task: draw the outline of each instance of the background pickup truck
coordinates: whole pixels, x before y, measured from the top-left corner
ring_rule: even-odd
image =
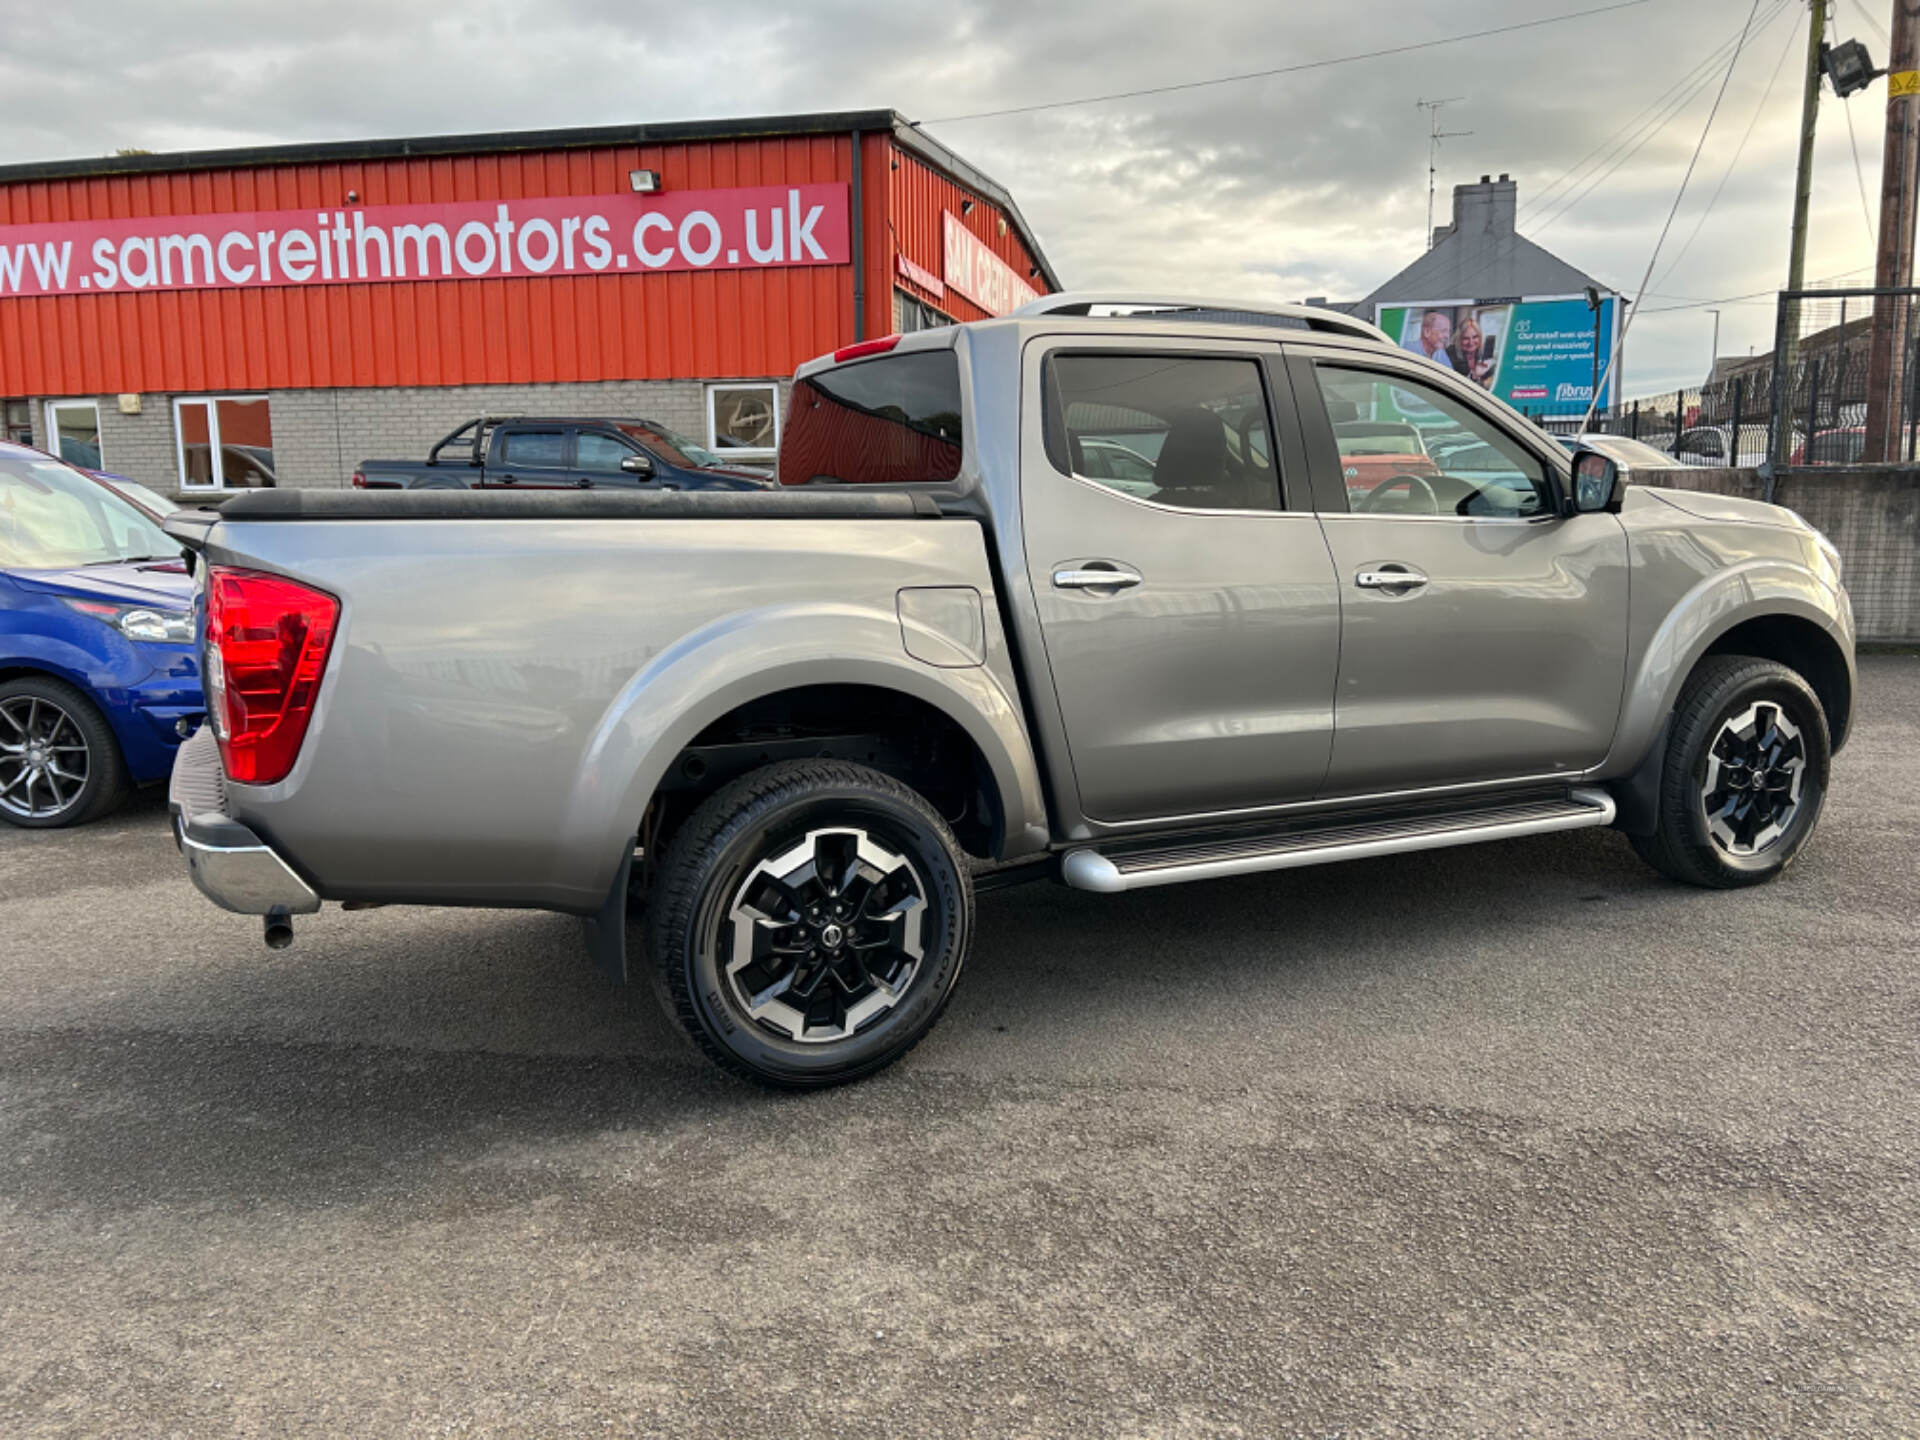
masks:
[[[765,488],[773,482],[769,471],[726,466],[717,456],[656,422],[633,419],[509,417],[482,417],[465,423],[433,446],[424,462],[363,460],[350,480],[355,489],[505,489],[748,490]]]
[[[860,344],[800,368],[784,433],[781,490],[748,494],[252,493],[166,522],[194,556],[210,715],[175,763],[172,806],[192,878],[218,904],[263,917],[272,943],[324,900],[544,907],[580,915],[596,961],[625,978],[630,913],[646,913],[646,941],[631,948],[688,1034],[723,1066],[778,1086],[820,1086],[873,1072],[924,1036],[953,992],[971,937],[976,862],[984,883],[1041,874],[1099,894],[1483,840],[1509,842],[1492,864],[1525,886],[1539,835],[1611,824],[1666,875],[1729,890],[1776,875],[1812,834],[1854,698],[1852,617],[1833,547],[1789,511],[1753,502],[1629,485],[1626,464],[1591,446],[1572,453],[1479,389],[1338,313],[1155,301],[1144,313],[1093,317],[1111,298],[1052,296],[1004,319]],[[1432,469],[1351,493],[1333,417],[1419,426]]]

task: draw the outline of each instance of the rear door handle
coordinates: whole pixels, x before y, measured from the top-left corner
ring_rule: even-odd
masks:
[[[1410,590],[1422,587],[1429,583],[1428,576],[1411,567],[1397,566],[1365,569],[1356,574],[1355,583],[1359,588],[1389,590],[1405,589]]]
[[[1089,566],[1082,568],[1062,568],[1053,572],[1052,581],[1056,589],[1119,589],[1139,585],[1144,577],[1134,569],[1118,566]]]

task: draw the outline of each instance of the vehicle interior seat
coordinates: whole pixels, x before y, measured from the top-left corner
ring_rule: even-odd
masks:
[[[1166,415],[1170,427],[1155,465],[1154,484],[1162,502],[1199,508],[1255,508],[1263,503],[1251,497],[1250,487],[1230,472],[1225,429],[1219,416],[1203,407],[1190,406]]]

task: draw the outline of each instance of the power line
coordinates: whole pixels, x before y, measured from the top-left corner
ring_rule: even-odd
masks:
[[[1694,84],[1668,108],[1664,116],[1590,181],[1566,203],[1532,227],[1533,235],[1538,235],[1569,213],[1596,190],[1685,111],[1711,80],[1710,72]],[[1787,3],[1781,3],[1773,7],[1754,35],[1762,31],[1788,9]],[[1735,45],[1732,58],[1737,59],[1743,40]]]
[[[1868,9],[1862,0],[1853,0],[1853,7],[1874,32],[1883,44],[1890,47],[1891,43],[1888,31]]]
[[[1761,0],[1753,0],[1746,26],[1722,77],[1720,87],[1653,250],[1636,297],[1645,292],[1651,281],[1658,256],[1682,202],[1699,157],[1703,150],[1754,20],[1759,11]],[[1630,310],[1626,319],[1620,326],[1602,381],[1596,384],[1582,428],[1590,424],[1606,377],[1614,368],[1635,314]]]
[[[1761,98],[1738,145],[1719,182],[1685,242],[1656,283],[1664,283],[1675,272],[1720,198],[1763,113],[1797,36],[1797,31],[1789,26],[1787,37]]]
[[[1698,309],[1710,306],[1740,303],[1762,299],[1773,300],[1780,294],[1778,286],[1772,288],[1678,305],[1658,307],[1638,311],[1643,315],[1657,315]],[[1867,265],[1819,278],[1812,283],[1812,287],[1817,287],[1831,281],[1844,279],[1871,271],[1875,266]]]
[[[1841,99],[1841,105],[1846,118],[1851,151],[1862,205],[1863,220],[1866,226],[1870,243],[1878,243],[1863,175],[1863,170],[1854,127],[1851,116],[1850,97]]]
[[[1514,225],[1520,226],[1529,208],[1539,204],[1559,205],[1559,210],[1533,231],[1537,234],[1585,199],[1674,119],[1713,78],[1717,64],[1736,53],[1754,18],[1749,11],[1746,24],[1708,51],[1707,56],[1630,117],[1622,127],[1597,144],[1529,203],[1521,206]],[[1469,295],[1476,281],[1509,259],[1522,237],[1518,230],[1497,243],[1491,256],[1458,284],[1462,293]],[[1612,161],[1603,174],[1592,171],[1574,182],[1575,190],[1566,190],[1546,203],[1548,192],[1583,169],[1598,155],[1603,166]],[[1760,23],[1763,31],[1791,7],[1793,0],[1779,0]],[[1621,144],[1632,144],[1632,150],[1620,155]],[[1634,141],[1648,122],[1654,127]]]
[[[1616,0],[1612,3],[1561,15],[1544,17],[1442,38],[1349,55],[1212,78],[1078,98],[1011,107],[913,122],[916,127],[931,124],[948,124],[1157,95],[1290,74],[1404,54],[1556,24],[1643,5],[1650,0]]]
[[[1571,179],[1576,186],[1584,181],[1589,163],[1602,156],[1601,164],[1616,151],[1617,145],[1636,132],[1683,88],[1703,84],[1738,38],[1738,31],[1717,44],[1696,64],[1594,147],[1570,168],[1538,190],[1520,209],[1522,219],[1528,212],[1550,207],[1552,202],[1566,198],[1565,193],[1557,197],[1552,193]]]

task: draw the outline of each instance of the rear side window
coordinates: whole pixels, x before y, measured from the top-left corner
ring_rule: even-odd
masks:
[[[565,431],[519,430],[507,432],[502,447],[502,459],[505,464],[526,468],[564,468],[566,463],[565,454]]]
[[[933,483],[951,481],[960,474],[963,439],[958,357],[952,350],[943,349],[892,355],[830,369],[796,382],[779,452],[779,478],[783,484],[835,483],[866,484]]]
[[[1132,497],[1178,508],[1213,510],[1274,510],[1280,508],[1280,493],[1260,366],[1246,358],[1068,353],[1048,358],[1046,447],[1056,469]]]

